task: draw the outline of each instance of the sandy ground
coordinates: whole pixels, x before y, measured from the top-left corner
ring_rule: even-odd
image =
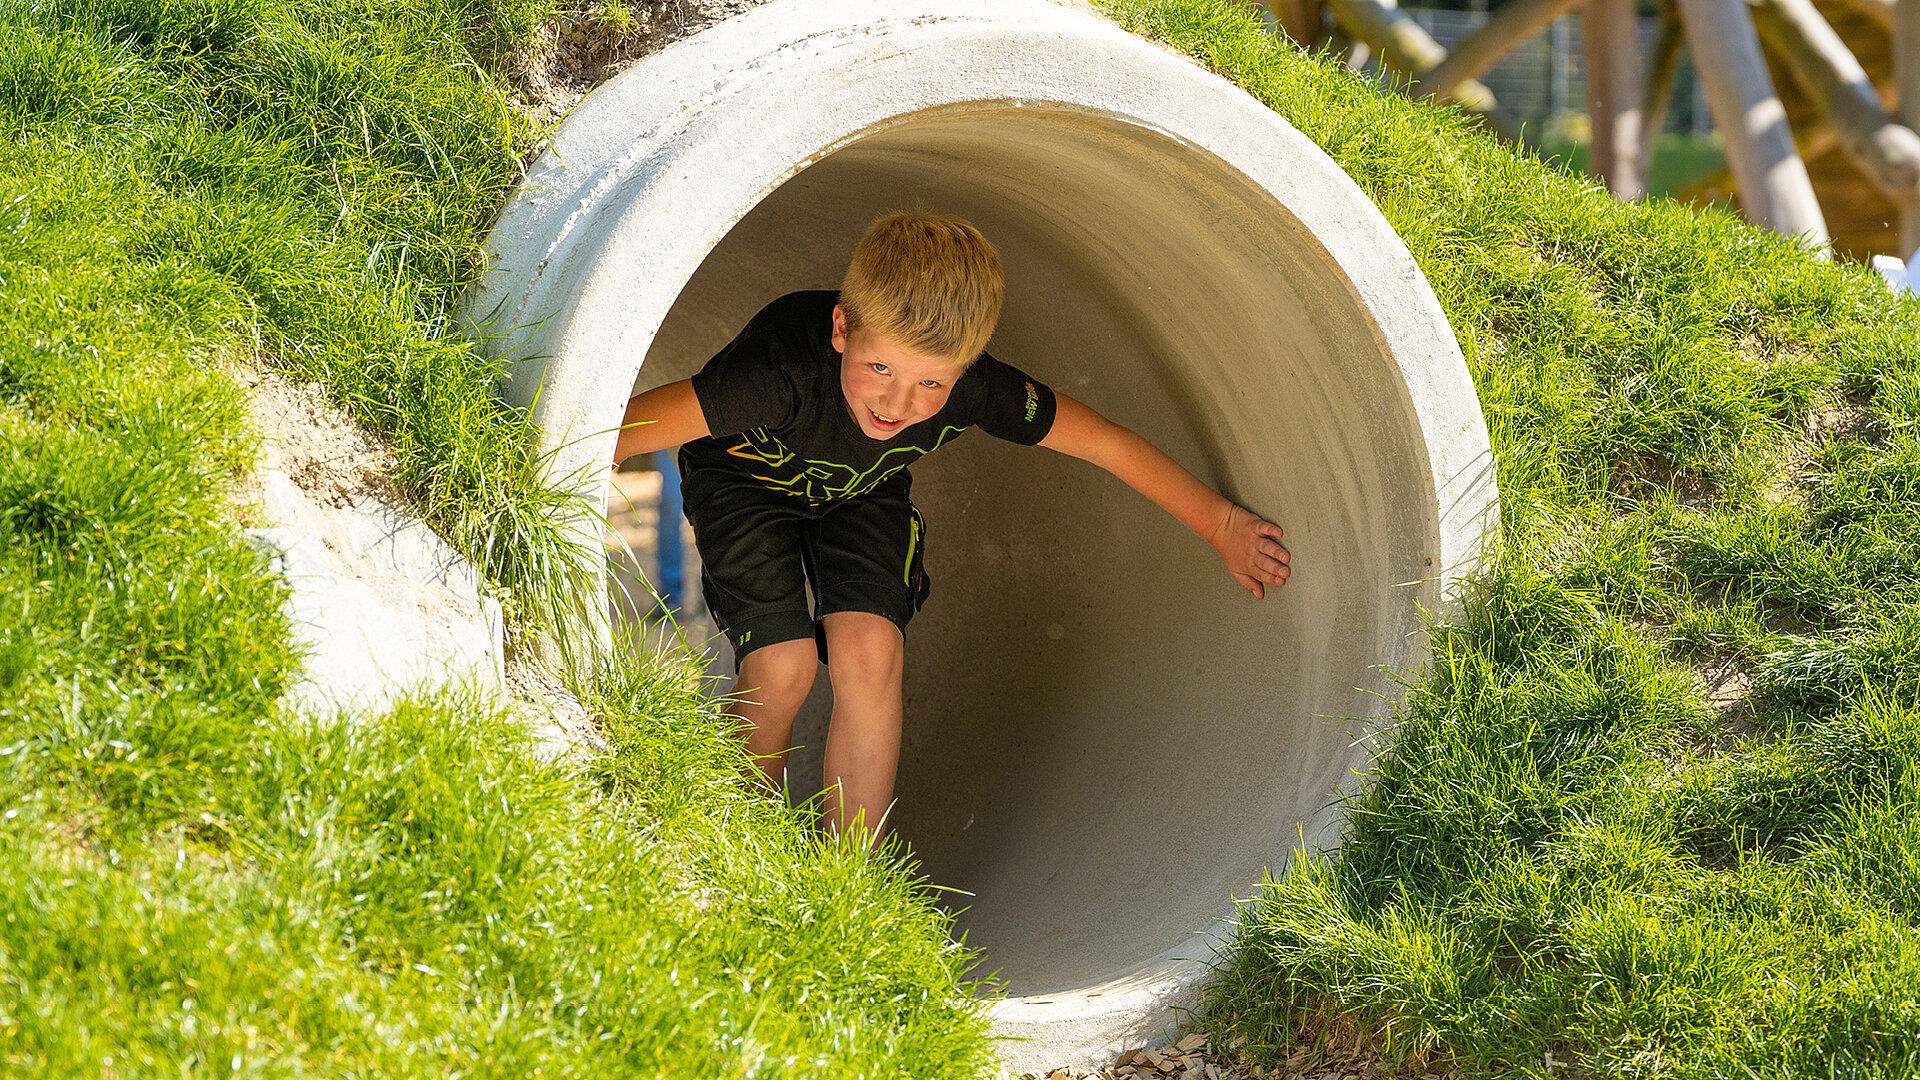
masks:
[[[346,412],[328,401],[319,383],[293,383],[272,370],[248,361],[233,365],[234,377],[248,389],[250,418],[265,438],[261,441],[259,468],[282,471],[309,496],[324,505],[338,507],[370,501],[401,510],[406,505],[394,479],[395,459],[383,443],[360,428]],[[258,478],[250,473],[241,483],[239,493],[244,519],[258,501],[260,490]]]
[[[653,51],[733,15],[749,10],[766,0],[628,0],[625,18],[615,18],[586,0],[575,0],[573,8],[539,33],[526,46],[506,58],[504,66],[518,88],[513,104],[544,127],[558,121],[597,83],[613,78]]]

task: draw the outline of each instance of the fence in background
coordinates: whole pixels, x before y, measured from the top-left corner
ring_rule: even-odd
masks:
[[[1529,143],[1586,141],[1587,126],[1581,28],[1578,16],[1568,15],[1555,20],[1546,31],[1508,53],[1479,79],[1493,92],[1504,111],[1520,122]],[[1667,133],[1705,136],[1713,130],[1706,102],[1688,57],[1683,50],[1664,127]],[[1487,22],[1488,12],[1403,7],[1404,11],[1449,50]],[[1650,55],[1658,32],[1658,18],[1644,17],[1638,21],[1642,57]],[[1376,62],[1369,60],[1366,71],[1378,74]]]

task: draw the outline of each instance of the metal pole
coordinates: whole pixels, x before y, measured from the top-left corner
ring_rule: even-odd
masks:
[[[656,529],[656,547],[660,579],[656,584],[662,602],[670,612],[681,609],[686,591],[685,552],[682,528],[683,512],[680,477],[676,467],[673,450],[661,450],[653,455],[655,465],[662,478]]]

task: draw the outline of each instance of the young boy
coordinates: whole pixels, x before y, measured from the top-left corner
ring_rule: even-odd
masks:
[[[824,659],[834,698],[825,753],[826,823],[837,832],[865,830],[873,842],[892,796],[902,729],[903,630],[928,595],[920,517],[910,500],[909,463],[974,425],[1002,439],[1050,448],[1100,465],[1175,516],[1219,551],[1233,577],[1257,598],[1286,582],[1291,569],[1277,526],[1228,501],[1137,435],[983,352],[1002,308],[1003,277],[996,249],[966,221],[924,214],[896,214],[876,222],[859,243],[839,292],[797,292],[769,303],[699,374],[630,399],[614,460],[679,444],[685,510],[704,564],[703,589],[710,610],[735,649],[741,691],[732,708],[769,789],[780,791],[793,721]]]

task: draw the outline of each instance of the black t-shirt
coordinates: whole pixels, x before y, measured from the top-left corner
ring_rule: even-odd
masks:
[[[840,386],[841,354],[832,347],[832,311],[839,295],[834,290],[791,293],[770,303],[691,380],[711,436],[686,444],[681,453],[689,503],[718,476],[701,476],[707,469],[752,478],[770,489],[818,503],[861,495],[974,425],[1001,439],[1033,446],[1045,437],[1053,424],[1056,403],[1052,389],[1012,367],[983,354],[954,384],[942,410],[882,441],[864,434],[850,413]]]

